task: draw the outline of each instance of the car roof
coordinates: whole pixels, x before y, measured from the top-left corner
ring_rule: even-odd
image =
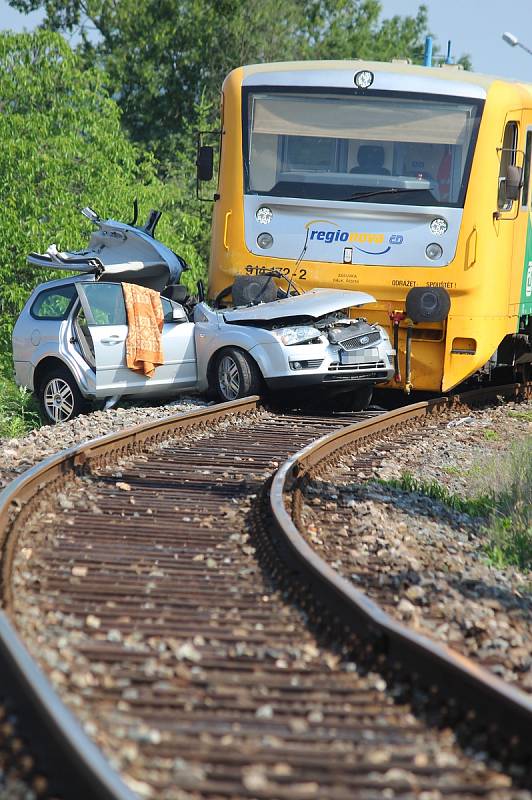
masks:
[[[96,276],[91,274],[80,274],[78,273],[66,278],[51,280],[37,285],[32,294],[43,291],[43,290],[79,282],[96,282]]]
[[[69,272],[78,272],[82,275],[103,275],[111,280],[124,281],[141,285],[160,291],[170,283],[177,283],[186,265],[183,259],[155,238],[153,232],[161,212],[152,212],[146,225],[142,227],[109,219],[104,221],[92,209],[86,208],[82,212],[96,228],[92,233],[86,249],[73,251],[59,250],[54,243],[43,253],[31,252],[26,259],[31,265],[48,269],[57,269]]]

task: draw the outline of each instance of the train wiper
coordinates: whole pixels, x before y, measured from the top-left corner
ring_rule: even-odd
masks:
[[[366,197],[371,197],[377,195],[410,192],[426,191],[428,187],[420,187],[415,188],[411,187],[407,188],[402,188],[396,187],[368,192],[361,192],[341,199],[347,201],[365,198]]]

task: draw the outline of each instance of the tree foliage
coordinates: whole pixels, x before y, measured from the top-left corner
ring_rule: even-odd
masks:
[[[89,226],[79,215],[79,208],[89,204],[105,217],[128,218],[135,195],[145,211],[154,206],[166,212],[159,228],[160,238],[193,265],[189,283],[204,273],[209,235],[210,208],[196,202],[194,194],[194,129],[216,126],[220,86],[226,74],[236,65],[274,60],[365,58],[384,61],[398,56],[420,62],[427,28],[427,9],[422,5],[416,15],[382,19],[382,4],[376,0],[285,0],[281,8],[277,0],[32,0],[9,0],[10,4],[21,11],[45,10],[44,29],[35,34],[0,33],[0,199],[4,221],[0,229],[0,367],[8,359],[10,325],[33,286],[48,277],[29,268],[24,259],[29,251],[45,249],[51,242],[68,249],[86,244]],[[75,52],[59,34],[74,34]]]
[[[197,214],[181,212],[182,194],[175,181],[162,182],[157,176],[154,159],[134,145],[122,128],[119,108],[106,89],[103,75],[99,70],[86,68],[60,35],[43,31],[35,34],[0,33],[0,94],[2,109],[0,120],[0,203],[3,223],[0,227],[0,353],[4,369],[10,356],[10,333],[12,322],[34,286],[48,277],[60,277],[57,272],[47,275],[26,265],[26,255],[33,250],[43,250],[53,242],[63,249],[85,246],[91,227],[78,212],[84,205],[92,205],[102,216],[126,219],[131,215],[132,201],[136,195],[145,214],[153,206],[167,211],[160,224],[161,239],[191,262],[196,274],[202,270],[202,263],[194,244],[202,231]]]
[[[427,27],[427,7],[421,6],[417,15],[381,20],[382,4],[376,0],[285,0],[280,11],[278,0],[114,0],[10,0],[11,5],[25,12],[43,8],[46,13],[44,25],[55,30],[79,35],[79,48],[88,63],[99,63],[109,74],[109,84],[123,111],[125,123],[136,140],[151,143],[159,154],[170,158],[186,121],[191,121],[200,98],[204,98],[217,109],[217,99],[223,78],[233,68],[242,64],[281,60],[365,58],[387,60],[394,57],[421,60]]]

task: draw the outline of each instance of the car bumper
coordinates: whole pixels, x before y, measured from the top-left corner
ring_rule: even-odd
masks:
[[[383,370],[382,374],[368,375],[343,375],[333,380],[327,380],[328,376],[320,374],[275,377],[271,378],[266,378],[265,382],[268,388],[273,391],[281,391],[291,389],[320,386],[324,389],[330,390],[332,395],[337,390],[341,390],[355,388],[361,385],[388,382],[393,376],[393,370],[387,372]]]
[[[279,390],[320,385],[332,391],[353,387],[357,385],[386,382],[393,378],[393,360],[394,352],[388,342],[382,341],[377,347],[351,351],[347,355],[337,346],[325,343],[287,347],[279,344],[258,345],[252,349],[250,354],[254,357],[260,368],[266,384],[272,390]]]
[[[15,382],[18,386],[26,388],[33,392],[33,365],[28,361],[14,361]]]

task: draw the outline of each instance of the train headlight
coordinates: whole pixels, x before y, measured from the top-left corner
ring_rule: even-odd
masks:
[[[431,221],[429,226],[431,231],[433,235],[438,236],[444,235],[447,231],[448,225],[445,219],[441,218],[436,218]]]
[[[368,70],[361,70],[355,74],[354,78],[354,82],[357,87],[362,89],[366,89],[370,87],[374,81],[374,77],[373,73]]]
[[[443,250],[441,246],[437,243],[430,243],[426,248],[426,256],[432,260],[436,260],[440,259],[443,255]]]
[[[273,244],[273,236],[270,234],[265,232],[258,235],[257,239],[257,243],[260,248],[265,249],[269,249]]]
[[[255,216],[257,221],[261,224],[266,225],[270,223],[272,219],[273,215],[272,209],[266,206],[263,206],[257,209]]]

